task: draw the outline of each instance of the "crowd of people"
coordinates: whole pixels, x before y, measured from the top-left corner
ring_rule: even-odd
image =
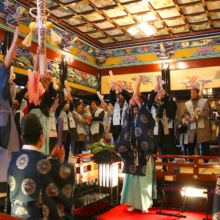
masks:
[[[110,93],[110,101],[109,106],[103,99],[100,104],[93,100],[88,107],[81,101],[74,102],[70,93],[66,94],[60,98],[53,83],[51,70],[47,70],[44,75],[39,75],[39,49],[37,52],[34,69],[30,75],[26,87],[14,95],[14,84],[8,72],[12,61],[18,36],[18,27],[15,32],[13,42],[0,69],[0,158],[6,169],[1,169],[1,180],[7,177],[8,186],[7,213],[26,219],[60,219],[65,216],[65,219],[72,219],[73,199],[74,171],[72,166],[67,165],[70,151],[74,154],[82,154],[86,149],[87,136],[91,145],[103,138],[108,144],[111,140],[115,145],[115,150],[124,161],[124,171],[126,175],[122,192],[121,202],[130,206],[129,210],[139,209],[145,214],[152,205],[152,199],[156,197],[156,184],[154,160],[151,154],[159,153],[165,155],[175,155],[175,140],[176,126],[175,122],[177,106],[174,100],[157,84],[150,94],[148,98],[140,93],[129,94],[126,90],[121,90],[113,81]],[[207,100],[201,97],[197,88],[192,88],[191,93],[191,100],[185,103],[185,111],[178,129],[181,144],[183,145],[185,154],[193,155],[196,144],[201,144],[203,155],[209,156],[209,143],[211,136],[209,117],[211,109]],[[9,168],[7,176],[7,165],[11,157]],[[167,169],[164,165],[163,172]],[[169,159],[163,159],[165,163]],[[137,193],[136,189],[140,189]]]

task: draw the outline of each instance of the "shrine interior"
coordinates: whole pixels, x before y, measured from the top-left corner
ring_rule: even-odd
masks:
[[[219,138],[220,108],[220,0],[0,0],[0,65],[5,65],[7,55],[13,42],[13,37],[18,25],[19,34],[9,71],[13,76],[12,84],[16,87],[15,94],[20,94],[24,89],[31,90],[31,77],[28,72],[35,73],[35,63],[39,56],[40,74],[49,70],[56,95],[51,99],[58,99],[59,104],[65,102],[59,112],[55,109],[52,113],[54,119],[55,143],[53,147],[43,153],[50,154],[59,159],[52,150],[61,142],[59,150],[64,146],[65,161],[73,172],[74,183],[71,190],[74,206],[71,217],[65,214],[71,210],[56,202],[56,211],[58,217],[51,217],[48,210],[43,209],[44,203],[42,203],[42,216],[33,219],[56,220],[67,219],[119,220],[142,219],[168,220],[185,218],[189,220],[220,220]],[[11,204],[20,208],[10,213],[6,212],[7,201],[10,196],[12,202],[12,183],[7,171],[11,156],[4,165],[1,150],[8,150],[3,145],[7,132],[3,136],[5,110],[1,100],[4,95],[4,78],[0,68],[0,215],[0,219],[32,219],[25,211],[24,204]],[[152,180],[148,187],[156,189],[156,195],[149,195],[150,206],[145,210],[134,207],[138,202],[135,193],[145,189],[142,182],[146,183],[148,175]],[[73,118],[75,130],[79,123],[74,114],[81,103],[85,112],[84,134],[78,133],[78,138],[74,139],[71,132]],[[11,106],[13,121],[19,111],[20,128],[23,111],[21,103],[13,103],[18,100],[14,95]],[[131,146],[133,167],[126,168],[127,160],[123,156],[127,151],[127,146],[122,143],[122,138],[127,140]],[[91,119],[100,117],[92,107],[92,102],[101,111],[103,106],[106,115],[111,108],[111,113],[107,117],[107,122]],[[140,175],[135,173],[141,159],[140,147],[144,153],[145,169]],[[145,114],[147,127],[135,127],[135,140],[132,136],[133,124],[145,121],[141,114]],[[59,134],[59,120],[64,112],[68,120],[62,124],[61,140]],[[203,105],[198,101],[196,108],[192,95],[193,91],[199,93],[198,100],[203,100]],[[22,151],[22,133],[18,128],[19,150]],[[37,89],[39,103],[33,109],[41,109],[42,97]],[[40,4],[45,4],[46,14],[40,17]],[[94,138],[92,124],[99,127],[100,132]],[[143,139],[139,148],[134,146],[140,135]],[[190,138],[191,124],[195,125],[192,142]],[[156,92],[151,108],[147,107],[152,97],[152,93]],[[187,121],[185,132],[180,131],[180,127]],[[123,105],[119,107],[120,95],[124,97]],[[108,139],[105,131],[100,131],[102,125],[108,130]],[[64,134],[65,123],[69,123],[67,134]],[[28,97],[27,107],[35,102]],[[48,114],[47,120],[52,107],[45,106]],[[191,108],[198,109],[197,115],[189,110]],[[127,104],[128,112],[125,108],[126,97],[130,98]],[[138,183],[130,177],[138,175]],[[39,31],[41,23],[44,30],[44,35]],[[164,108],[159,116],[158,105]],[[139,113],[144,105],[147,112]],[[117,128],[113,126],[120,126],[120,133],[116,134]],[[124,135],[124,130],[129,123],[130,127]],[[117,125],[113,125],[118,117],[121,117]],[[36,52],[44,45],[45,51]],[[168,97],[169,102],[166,106],[164,97]],[[169,143],[165,141],[168,129]],[[163,124],[164,116],[167,121],[167,127]],[[69,110],[63,110],[67,103]],[[42,130],[46,127],[44,118]],[[137,117],[133,111],[137,107]],[[75,152],[76,146],[81,150]],[[45,93],[49,93],[48,85]],[[141,145],[145,141],[148,146]],[[111,102],[114,95],[115,103]],[[160,127],[155,132],[155,126]],[[65,135],[69,138],[63,141]],[[143,138],[155,139],[149,141]],[[156,109],[153,114],[152,107]],[[204,116],[204,111],[209,112]]]

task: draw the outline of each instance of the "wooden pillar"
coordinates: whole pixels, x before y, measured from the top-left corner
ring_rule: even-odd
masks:
[[[101,94],[101,71],[99,68],[98,72],[97,81],[97,92],[98,90]]]
[[[64,84],[64,82],[67,78],[67,59],[66,55],[62,55],[62,59],[60,67],[60,82],[63,86]]]
[[[165,70],[165,68],[162,68],[161,73],[162,71],[162,79],[165,83],[163,86],[163,87],[168,94],[170,93],[170,75],[169,64],[168,66]]]

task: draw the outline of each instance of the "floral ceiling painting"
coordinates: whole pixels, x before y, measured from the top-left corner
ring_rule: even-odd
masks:
[[[116,40],[121,42],[122,41],[130,41],[133,39],[131,37],[127,36],[122,36],[120,37],[115,37]]]
[[[94,10],[93,7],[92,7],[88,4],[87,3],[82,1],[82,2],[74,4],[75,5],[70,5],[69,8],[70,8],[74,11],[79,14],[81,13],[93,11]]]
[[[191,26],[194,31],[198,31],[202,30],[211,29],[211,27],[209,23],[203,23],[205,24],[193,25]]]
[[[75,27],[82,32],[83,32],[85,33],[94,31],[98,30],[91,25],[83,25],[85,26]]]
[[[132,14],[143,12],[150,11],[150,8],[143,2],[139,2],[135,3],[129,4],[125,6],[128,11]]]
[[[116,4],[116,2],[112,0],[90,0],[91,4],[92,2],[96,7],[100,8],[104,8],[112,6],[115,6]]]
[[[185,33],[190,31],[188,27],[187,26],[183,26],[183,27],[176,28],[172,28],[171,31],[174,33],[172,34]]]
[[[112,29],[114,30],[109,30],[104,32],[111,36],[114,36],[124,34],[124,32],[119,29]]]
[[[48,8],[52,8],[58,6],[59,6],[59,4],[53,0],[45,0],[46,7]],[[36,0],[32,2],[34,3],[35,4],[36,4]]]
[[[206,14],[200,14],[202,15],[194,16],[187,17],[187,20],[190,24],[193,23],[201,22],[208,21],[208,18]]]
[[[123,9],[119,8],[113,8],[115,9],[105,10],[103,11],[108,17],[113,18],[127,15],[127,14]]]
[[[201,2],[201,0],[177,0],[178,4],[182,5],[192,3]]]
[[[183,18],[179,18],[175,19],[167,20],[165,21],[167,25],[167,26],[172,27],[173,26],[184,25],[185,24],[185,20],[184,22]]]
[[[153,5],[154,9],[159,9],[166,8],[174,6],[174,2],[171,0],[151,0],[151,4]]]
[[[128,17],[124,17],[126,18],[116,19],[114,20],[119,26],[123,26],[128,25],[135,24],[135,22],[132,18]]]
[[[69,19],[65,19],[64,21],[70,25],[73,26],[87,23],[85,21],[78,17],[73,17]]]
[[[138,25],[142,22],[148,22],[155,27],[158,31],[154,36],[158,39],[169,39],[174,38],[178,35],[185,36],[183,35],[191,36],[200,32],[213,33],[218,31],[219,23],[214,21],[215,20],[220,19],[220,1],[206,0],[207,1],[197,0],[151,0],[147,1],[131,0],[45,0],[46,7],[51,9],[52,18],[57,25],[61,25],[71,30],[81,37],[83,41],[90,42],[96,47],[104,47],[103,43],[101,43],[99,38],[89,32],[102,32],[101,39],[105,34],[110,37],[105,42],[111,42],[113,46],[117,46],[126,45],[126,41],[119,41],[112,37],[125,34],[132,39],[132,43],[142,43],[144,38],[149,42],[154,38],[145,36],[143,32],[138,35],[133,35],[125,30],[129,27],[124,27],[126,26]],[[19,10],[15,14],[18,2],[22,0],[17,0],[10,11],[10,18],[5,14],[5,22],[9,27],[19,22],[17,17]],[[28,14],[28,8],[31,4],[35,5],[36,0],[28,0],[28,5],[26,11],[22,16],[26,16],[30,21],[30,17]],[[107,29],[111,30],[113,32],[106,33]],[[9,2],[13,2],[13,0],[8,0]]]
[[[98,40],[100,43],[105,44],[114,43],[114,40],[113,40],[109,38],[104,38],[106,39],[102,39]]]
[[[181,8],[181,9],[185,15],[200,13],[205,12],[205,9],[203,5],[201,4],[195,4],[197,5],[186,6]]]
[[[96,33],[89,34],[89,36],[91,36],[93,38],[102,38],[106,37],[106,35],[100,32],[96,32]]]
[[[58,8],[60,9],[52,10],[51,13],[58,18],[61,18],[66,17],[74,14],[69,10],[64,8]]]
[[[67,80],[70,82],[74,83],[88,87],[95,89],[97,89],[97,81],[96,77],[92,75],[87,73],[74,68],[68,66],[67,69]]]
[[[103,30],[103,29],[107,29],[115,27],[115,25],[108,21],[103,22],[97,23],[95,25],[99,28]]]
[[[216,10],[220,9],[220,2],[218,1],[212,1],[210,2],[205,3],[207,4],[208,11],[209,10]]]
[[[166,18],[176,17],[180,16],[180,15],[179,11],[175,8],[176,9],[170,9],[159,11],[158,10],[158,14],[159,14],[161,18],[165,19]]]
[[[143,22],[147,21],[145,22],[149,21],[153,21],[157,20],[157,18],[154,14],[154,13],[151,12],[143,15],[135,15],[135,18],[140,22],[142,22],[143,19]]]
[[[83,15],[84,18],[91,22],[103,20],[106,18],[97,12],[94,12],[90,14]]]

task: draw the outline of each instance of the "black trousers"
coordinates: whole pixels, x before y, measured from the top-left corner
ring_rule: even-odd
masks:
[[[51,154],[52,151],[55,146],[56,146],[57,142],[57,137],[50,137],[49,140],[49,153]]]
[[[71,142],[71,137],[69,131],[67,134],[66,142],[63,143],[65,151],[65,160],[63,161],[67,162],[69,157],[70,146]]]
[[[204,142],[199,144],[201,144],[201,155],[204,156],[208,156],[210,155],[210,151],[209,142]],[[194,155],[194,150],[197,144],[197,136],[195,133],[195,137],[193,143],[189,143],[189,145],[188,143],[189,147],[188,149],[189,155]],[[205,163],[209,162],[207,161],[209,160],[204,160]],[[190,159],[190,161],[193,161],[193,159]]]
[[[82,151],[84,147],[84,143],[86,142],[83,141],[75,141],[74,148],[74,154],[82,154]]]
[[[115,143],[115,145],[120,134],[113,134],[113,138]]]

